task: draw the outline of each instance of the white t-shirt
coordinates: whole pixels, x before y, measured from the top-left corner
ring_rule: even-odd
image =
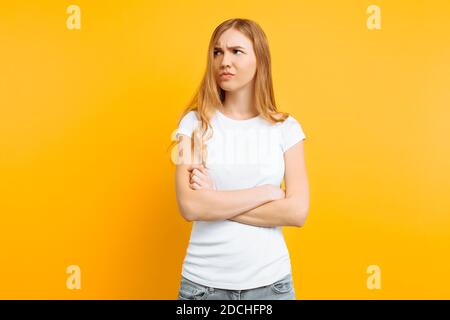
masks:
[[[279,280],[291,272],[290,258],[282,232],[281,227],[261,227],[244,224],[229,220],[220,221],[194,221],[188,246],[182,269],[182,275],[190,280],[209,287],[236,290],[243,290],[268,285]],[[259,116],[245,120],[235,120],[217,110],[210,121],[214,136],[205,142],[207,149],[206,167],[218,190],[233,190],[250,188],[265,184],[280,186],[285,173],[284,152],[301,140],[306,138],[299,122],[290,116],[283,122],[272,124]],[[195,111],[190,111],[182,119],[176,133],[192,137],[192,132],[200,122]]]

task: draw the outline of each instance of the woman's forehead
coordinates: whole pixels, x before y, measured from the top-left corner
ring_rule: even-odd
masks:
[[[248,48],[252,46],[250,39],[248,39],[245,35],[238,31],[233,29],[228,29],[230,30],[225,31],[219,38],[216,43],[216,46],[221,47],[235,48],[236,47]]]

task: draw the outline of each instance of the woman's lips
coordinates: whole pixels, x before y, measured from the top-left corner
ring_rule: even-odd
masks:
[[[220,79],[225,80],[230,79],[235,75],[231,74],[222,74],[220,77]]]

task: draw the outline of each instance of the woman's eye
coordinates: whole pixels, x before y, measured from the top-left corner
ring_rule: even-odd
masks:
[[[239,52],[243,53],[244,52],[238,49],[234,49],[233,52],[235,53]],[[221,51],[214,51],[213,55],[214,53],[214,57],[215,56],[221,53]]]

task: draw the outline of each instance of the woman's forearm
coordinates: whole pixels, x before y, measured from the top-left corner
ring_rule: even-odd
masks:
[[[223,191],[209,190],[205,189],[199,190],[192,190],[187,201],[190,213],[193,221],[212,221],[229,219],[237,215],[255,208],[261,205],[280,198],[274,191],[274,186],[266,185],[251,188],[238,190]]]
[[[303,224],[306,217],[306,213],[302,212],[297,204],[299,202],[292,198],[287,198],[279,200],[273,201],[262,205],[229,219],[233,221],[260,227],[290,226],[295,226],[299,227]]]

